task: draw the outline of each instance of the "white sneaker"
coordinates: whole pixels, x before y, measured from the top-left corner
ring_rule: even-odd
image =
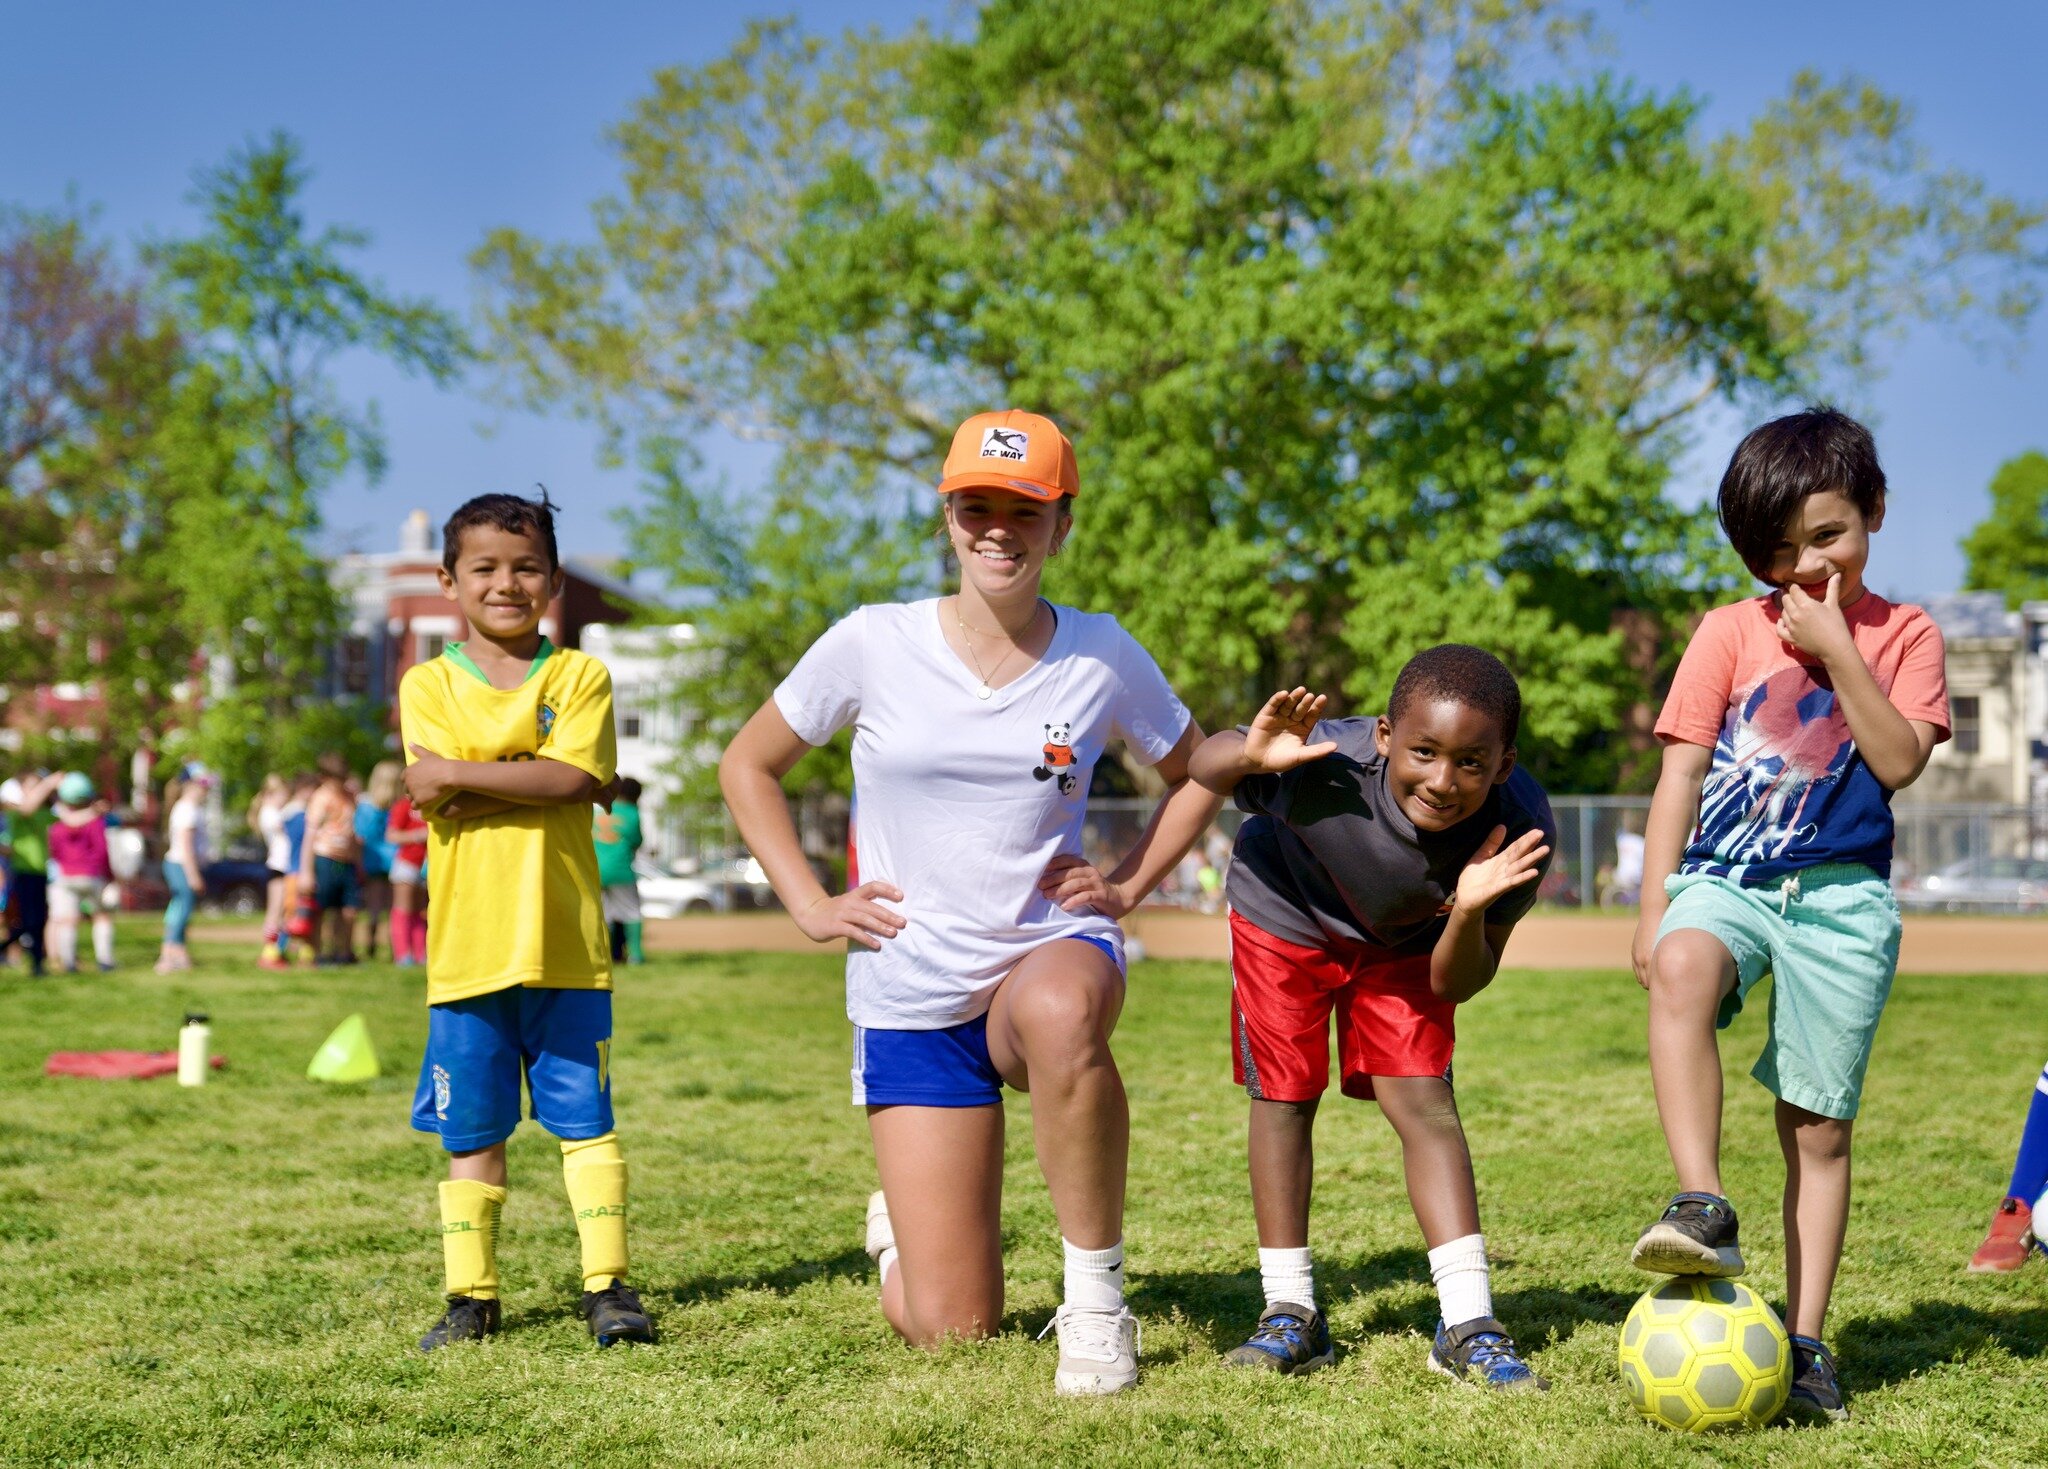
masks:
[[[1040,1338],[1057,1329],[1060,1354],[1055,1383],[1059,1395],[1107,1395],[1125,1390],[1137,1384],[1141,1330],[1137,1319],[1125,1305],[1111,1311],[1062,1305]]]
[[[876,1190],[871,1195],[867,1203],[865,1252],[879,1263],[882,1253],[894,1247],[893,1228],[889,1217],[884,1191]]]

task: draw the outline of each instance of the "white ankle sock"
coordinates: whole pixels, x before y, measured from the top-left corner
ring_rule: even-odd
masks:
[[[1259,1266],[1266,1304],[1270,1306],[1277,1302],[1291,1303],[1311,1310],[1315,1309],[1313,1268],[1310,1247],[1268,1249],[1262,1247],[1258,1250]]]
[[[1064,1297],[1066,1304],[1092,1310],[1116,1310],[1123,1305],[1124,1273],[1123,1245],[1121,1241],[1102,1250],[1084,1250],[1063,1239],[1064,1269]]]
[[[1446,1243],[1428,1251],[1430,1269],[1439,1295],[1442,1318],[1446,1326],[1455,1326],[1478,1318],[1491,1316],[1490,1275],[1483,1234],[1475,1233]]]

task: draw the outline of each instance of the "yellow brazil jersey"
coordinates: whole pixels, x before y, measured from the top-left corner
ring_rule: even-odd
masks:
[[[428,820],[429,934],[427,968],[429,1004],[443,1004],[515,986],[609,990],[613,979],[588,805],[523,808],[467,821]],[[574,650],[556,649],[544,638],[523,684],[512,690],[495,689],[458,645],[406,672],[399,694],[402,736],[411,763],[413,743],[447,758],[475,761],[557,759],[608,783],[617,761],[610,674],[600,661]]]

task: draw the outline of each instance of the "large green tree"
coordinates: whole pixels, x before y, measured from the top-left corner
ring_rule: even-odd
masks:
[[[747,648],[693,690],[715,733],[731,725],[851,594],[915,581],[932,512],[928,488],[953,423],[973,409],[1014,404],[1052,413],[1077,438],[1081,528],[1048,584],[1053,595],[1119,613],[1208,724],[1237,720],[1274,683],[1306,678],[1368,709],[1416,647],[1453,637],[1498,648],[1526,683],[1532,755],[1552,780],[1599,788],[1630,777],[1626,717],[1664,670],[1663,633],[1741,578],[1702,514],[1679,511],[1663,490],[1694,413],[1715,398],[1749,406],[1868,368],[1870,344],[1899,323],[1934,315],[2010,325],[2031,313],[2041,214],[1931,165],[1912,143],[1903,108],[1859,82],[1797,77],[1786,99],[1737,137],[1703,137],[1694,104],[1601,76],[1514,90],[1512,70],[1536,46],[1571,54],[1584,20],[1540,1],[995,0],[963,35],[817,37],[763,23],[718,62],[664,70],[612,135],[624,175],[586,242],[552,243],[500,230],[479,251],[492,350],[515,397],[590,415],[617,444],[723,430],[779,446],[772,488],[752,498],[669,479],[645,524],[674,517],[679,483],[700,522],[811,539],[819,554],[764,556],[714,589],[747,605],[717,613]],[[642,536],[656,565],[687,566],[681,542]],[[823,523],[785,531],[791,503]]]
[[[2004,462],[1990,483],[1992,509],[1961,543],[1967,559],[1966,588],[2003,592],[2009,607],[2017,609],[2022,602],[2048,598],[2048,454],[2029,450]]]
[[[251,783],[268,765],[321,743],[360,744],[375,738],[380,710],[315,708],[302,697],[321,674],[338,626],[339,600],[317,547],[320,493],[354,468],[374,482],[385,469],[385,450],[374,405],[347,403],[336,390],[329,368],[343,351],[369,351],[434,382],[448,382],[459,371],[467,348],[456,320],[430,302],[395,296],[359,272],[352,260],[369,242],[360,229],[309,225],[302,206],[308,171],[295,140],[277,133],[200,172],[193,197],[204,222],[198,235],[153,246],[148,255],[194,352],[192,365],[179,381],[153,470],[170,489],[172,534],[161,574],[209,656],[207,684],[192,747],[239,784]]]
[[[0,676],[7,722],[30,760],[83,765],[112,778],[125,754],[168,721],[196,648],[150,571],[166,537],[164,497],[133,474],[164,420],[166,400],[186,359],[176,330],[148,299],[147,284],[77,212],[44,213],[0,210],[0,629]],[[74,696],[60,703],[44,703],[40,693],[55,689]]]
[[[136,269],[74,214],[0,213],[0,660],[10,719],[41,759],[107,767],[140,744],[208,759],[244,788],[271,765],[306,764],[320,748],[381,749],[382,710],[309,700],[337,622],[337,601],[317,545],[319,493],[354,466],[376,477],[384,457],[374,411],[342,400],[328,370],[336,352],[371,350],[438,381],[453,375],[466,350],[454,319],[429,304],[395,298],[355,271],[348,257],[366,243],[359,231],[309,228],[300,204],[307,173],[295,143],[281,135],[243,149],[198,176],[199,234],[150,247]],[[38,688],[67,684],[89,692],[88,714],[51,719],[25,708]]]

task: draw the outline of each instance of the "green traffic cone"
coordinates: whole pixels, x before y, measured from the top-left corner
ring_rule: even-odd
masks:
[[[363,1015],[358,1013],[348,1017],[323,1041],[307,1071],[308,1079],[331,1082],[353,1082],[370,1080],[380,1076],[381,1070]]]

